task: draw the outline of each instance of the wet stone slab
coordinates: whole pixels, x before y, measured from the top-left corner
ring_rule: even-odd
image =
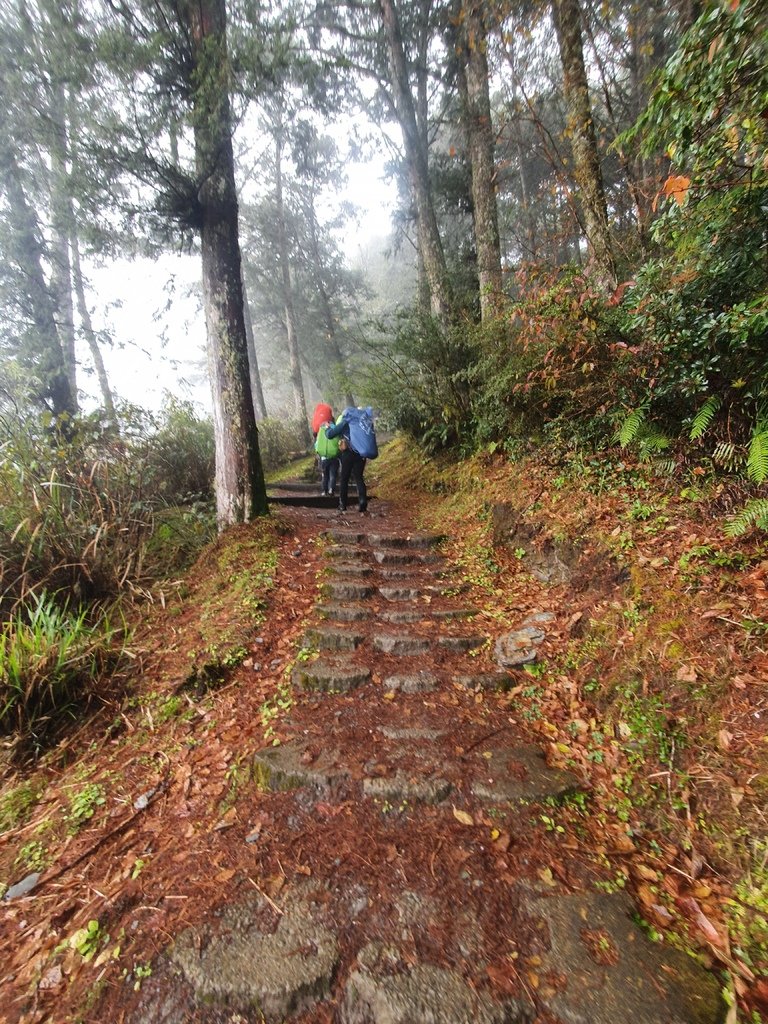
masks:
[[[689,956],[664,944],[651,942],[632,919],[633,907],[624,894],[579,893],[531,900],[529,910],[546,921],[550,939],[550,950],[543,958],[541,973],[551,971],[567,978],[565,987],[538,993],[546,1008],[566,1024],[610,1024],[631,1020],[632,1024],[720,1024],[727,1016],[717,979]]]
[[[482,776],[471,784],[471,792],[479,799],[490,802],[536,801],[549,797],[559,798],[580,788],[579,779],[572,773],[548,766],[541,751],[534,745],[497,748],[478,752],[477,761],[484,766]]]
[[[288,1017],[308,1010],[328,996],[339,957],[338,937],[323,919],[319,904],[312,900],[312,893],[304,891],[286,901],[273,927],[276,915],[261,900],[229,907],[224,912],[215,931],[209,926],[187,930],[178,937],[170,954],[172,962],[180,969],[201,1003],[210,1008],[227,1008],[229,1020],[233,1010],[256,1011],[267,1024],[276,1024]]]
[[[336,752],[321,751],[315,758],[305,744],[295,741],[257,752],[253,756],[254,778],[261,789],[276,792],[283,792],[307,786],[322,792],[328,791],[336,784],[343,782],[349,777],[349,773],[338,765]]]
[[[367,552],[364,548],[348,545],[334,545],[326,548],[323,553],[326,558],[343,561],[349,560],[353,561],[358,559],[368,561],[368,556]]]
[[[332,661],[319,660],[314,662],[295,665],[292,674],[292,683],[296,688],[305,692],[348,692],[364,684],[370,679],[371,673],[370,668],[363,666],[354,666],[343,663],[339,664]]]
[[[340,1015],[340,1024],[529,1024],[535,1014],[513,999],[498,1003],[468,984],[457,971],[422,963],[413,964],[411,959],[401,956],[395,948],[373,943],[361,949],[357,959],[357,965],[347,980]]]
[[[357,622],[366,620],[372,617],[372,612],[370,608],[364,605],[350,604],[341,604],[329,603],[331,604],[320,605],[316,607],[317,614],[324,619],[347,622]]]
[[[323,584],[320,589],[321,596],[332,601],[349,601],[353,602],[370,598],[375,592],[375,587],[364,583],[348,581],[330,581]]]
[[[306,633],[303,641],[304,647],[312,647],[322,651],[353,651],[364,641],[364,634],[355,632],[348,628],[329,626],[324,626],[310,629]]]
[[[447,798],[453,788],[450,782],[444,778],[409,775],[396,771],[392,776],[384,777],[364,778],[363,783],[363,795],[375,800],[383,800],[394,805],[405,803],[422,803],[432,805],[439,804]]]
[[[376,650],[386,654],[401,656],[412,656],[426,653],[430,647],[430,641],[426,638],[402,635],[390,635],[378,634],[373,636],[373,645]]]

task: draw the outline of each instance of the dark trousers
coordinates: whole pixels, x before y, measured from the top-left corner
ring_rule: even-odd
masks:
[[[337,458],[321,458],[322,476],[322,485],[323,491],[329,494],[333,494],[335,490],[339,462]]]
[[[353,476],[357,487],[359,509],[364,512],[367,507],[367,491],[364,479],[364,472],[366,460],[351,449],[347,449],[340,454],[341,466],[339,501],[339,508],[344,511],[347,506],[350,475]]]

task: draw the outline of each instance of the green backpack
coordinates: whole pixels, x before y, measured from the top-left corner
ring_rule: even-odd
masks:
[[[326,437],[326,429],[324,425],[319,427],[315,443],[315,449],[318,455],[323,458],[336,458],[339,454],[339,440],[335,437],[330,439]]]

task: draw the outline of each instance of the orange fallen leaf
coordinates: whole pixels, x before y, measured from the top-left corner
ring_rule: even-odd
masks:
[[[464,811],[460,810],[453,806],[452,810],[454,818],[462,824],[469,826],[474,825],[474,819],[470,814]]]

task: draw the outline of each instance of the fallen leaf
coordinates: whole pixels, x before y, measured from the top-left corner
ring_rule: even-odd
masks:
[[[555,887],[557,883],[555,881],[551,867],[546,867],[539,870],[537,874],[540,880],[549,887]]]
[[[460,810],[453,806],[453,814],[456,820],[465,825],[469,826],[474,825],[474,820],[470,814],[464,811]]]
[[[728,730],[723,728],[717,733],[717,740],[718,746],[721,750],[725,751],[729,749],[734,735]]]
[[[697,674],[693,666],[687,665],[688,666],[683,666],[676,672],[676,679],[679,681],[693,683],[697,681]]]

